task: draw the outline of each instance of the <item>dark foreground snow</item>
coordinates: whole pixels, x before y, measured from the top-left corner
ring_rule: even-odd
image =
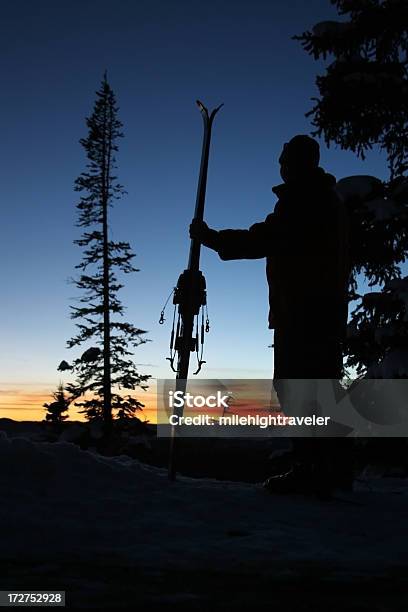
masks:
[[[285,609],[290,609],[293,598],[298,597],[297,610],[343,609],[370,610],[407,609],[408,598],[405,577],[408,565],[407,540],[408,485],[405,480],[385,479],[363,483],[353,495],[354,503],[320,502],[299,497],[290,499],[267,495],[260,486],[183,478],[174,483],[169,483],[163,470],[146,466],[127,457],[106,458],[84,451],[69,443],[37,443],[21,438],[10,439],[0,431],[1,485],[1,589],[64,589],[67,594],[67,605],[89,607],[150,605],[205,610],[213,608],[232,609],[286,604]]]

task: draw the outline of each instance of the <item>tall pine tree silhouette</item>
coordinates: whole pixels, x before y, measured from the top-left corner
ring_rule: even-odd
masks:
[[[88,419],[102,417],[107,431],[111,426],[113,418],[131,418],[144,405],[129,393],[123,397],[119,392],[123,389],[131,391],[139,387],[145,390],[150,376],[140,374],[131,357],[133,353],[131,349],[147,341],[145,337],[146,332],[121,319],[124,309],[117,293],[124,286],[118,281],[117,272],[125,274],[138,271],[132,264],[134,255],[128,242],[113,242],[109,235],[109,212],[114,202],[122,197],[126,192],[115,176],[117,143],[123,136],[121,123],[117,116],[118,110],[114,93],[109,84],[105,72],[94,106],[92,114],[86,121],[88,129],[88,136],[80,140],[88,158],[87,169],[75,180],[75,190],[81,193],[78,209],[78,226],[84,229],[82,236],[74,242],[84,249],[82,262],[76,266],[81,272],[75,283],[82,292],[80,308],[72,306],[71,316],[77,323],[78,333],[66,343],[70,348],[93,341],[96,346],[91,346],[78,358],[73,361],[71,368],[76,377],[76,381],[67,385],[68,391],[77,399],[87,394],[81,402],[76,403]]]

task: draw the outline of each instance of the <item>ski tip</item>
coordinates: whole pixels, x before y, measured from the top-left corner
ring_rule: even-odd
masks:
[[[197,99],[196,102],[196,103],[202,113],[203,112],[208,113],[207,109],[201,101]]]
[[[211,124],[214,118],[214,117],[224,104],[222,103],[211,112],[210,116],[208,110],[205,106],[201,101],[197,99],[196,103],[204,119],[208,121],[209,120]]]

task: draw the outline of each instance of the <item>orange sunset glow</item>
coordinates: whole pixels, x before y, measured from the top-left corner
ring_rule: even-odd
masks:
[[[42,404],[51,402],[55,386],[44,383],[34,384],[2,383],[0,390],[0,418],[8,418],[18,421],[43,421],[46,411]],[[270,414],[279,410],[279,404],[273,401],[273,405],[266,405],[264,396],[257,396],[251,384],[248,389],[236,387],[240,391],[238,400],[237,396],[227,412],[229,414]],[[140,390],[134,394],[146,407],[136,416],[151,423],[157,423],[157,390],[156,381],[152,381],[148,390],[144,392]],[[84,415],[80,414],[79,409],[72,404],[68,412],[68,420],[75,421],[85,421]],[[222,411],[218,409],[199,410],[200,413],[207,413],[214,417],[220,416]],[[159,413],[165,418],[165,413],[162,408]],[[190,414],[191,410],[186,409],[185,414]]]
[[[55,386],[44,384],[32,385],[25,385],[14,383],[2,383],[0,390],[0,418],[9,418],[18,421],[40,421],[44,419],[46,410],[42,405],[52,401],[52,395]],[[141,391],[137,394],[137,398],[146,406],[143,410],[136,415],[143,420],[147,420],[152,423],[156,423],[156,392],[155,385],[153,385],[145,392]],[[84,415],[80,414],[76,407],[73,404],[68,411],[69,420],[81,421],[85,421]]]

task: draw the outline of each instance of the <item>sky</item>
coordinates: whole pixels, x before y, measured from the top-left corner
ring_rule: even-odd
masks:
[[[118,156],[118,176],[128,192],[111,213],[112,239],[129,241],[137,256],[135,263],[141,271],[126,278],[126,287],[121,293],[127,320],[148,331],[149,342],[138,348],[134,357],[142,372],[157,378],[173,377],[167,361],[171,310],[166,325],[157,324],[162,306],[188,261],[188,226],[193,215],[202,143],[202,121],[194,101],[199,98],[209,107],[225,103],[214,124],[207,190],[205,219],[215,229],[248,227],[271,212],[276,200],[270,189],[280,182],[277,160],[283,143],[297,133],[310,133],[312,128],[306,115],[316,94],[315,77],[323,69],[291,37],[324,20],[337,18],[329,0],[215,1],[90,0],[17,0],[3,3],[0,31],[2,90],[2,121],[1,248],[2,273],[0,383],[0,415],[20,419],[43,417],[43,405],[62,377],[56,368],[62,359],[69,361],[83,352],[66,349],[66,342],[76,331],[68,312],[80,294],[71,281],[82,252],[72,241],[77,237],[74,180],[84,170],[86,160],[78,139],[86,135],[85,117],[89,115],[105,69],[116,94],[125,133]],[[267,291],[264,260],[222,262],[215,253],[203,249],[201,267],[207,280],[211,332],[206,339],[204,378],[269,378],[272,373],[271,333],[267,327]],[[321,165],[339,179],[356,173],[387,177],[385,158],[373,151],[364,163],[353,154],[321,145]],[[153,402],[154,387],[140,399]]]

